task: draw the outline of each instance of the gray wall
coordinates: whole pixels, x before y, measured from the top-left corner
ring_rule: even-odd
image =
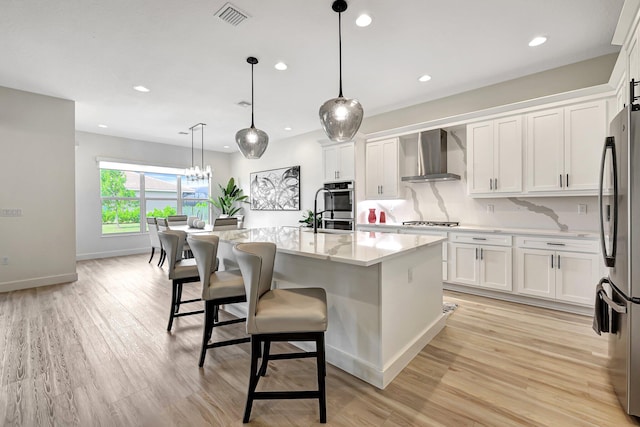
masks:
[[[10,290],[77,280],[75,259],[76,251],[74,161],[75,104],[71,101],[0,87],[0,209],[22,209],[22,217],[0,217],[0,291]],[[8,257],[8,265],[1,265],[4,257]]]
[[[608,83],[618,54],[610,54],[603,56],[496,84],[428,102],[365,118],[362,125],[360,132],[367,134],[410,125],[487,109],[489,108],[581,89]]]

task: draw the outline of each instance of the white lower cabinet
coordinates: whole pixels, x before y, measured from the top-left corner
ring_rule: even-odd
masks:
[[[534,246],[538,246],[536,242],[549,245],[560,249],[550,250],[522,247],[516,248],[517,284],[517,292],[524,295],[546,298],[575,304],[592,305],[594,300],[595,290],[600,274],[600,258],[598,253],[582,252],[586,250],[597,251],[596,242],[586,242],[593,245],[585,245],[585,242],[557,241],[545,241],[541,239],[522,239],[518,238],[518,245],[527,240]],[[572,249],[577,249],[581,252],[572,251]]]
[[[449,254],[450,252],[448,282],[482,287],[497,290],[512,291],[512,257],[511,236],[497,235],[488,236],[462,233],[450,235]],[[474,242],[483,242],[479,244]]]

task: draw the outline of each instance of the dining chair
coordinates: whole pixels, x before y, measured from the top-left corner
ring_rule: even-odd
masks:
[[[161,266],[164,260],[165,253],[159,238],[158,231],[158,226],[155,217],[148,217],[146,220],[149,234],[150,238],[151,250],[151,255],[148,263],[150,263],[155,253],[155,249],[159,249],[160,254],[157,266]]]
[[[186,300],[182,300],[183,283],[199,282],[200,278],[195,259],[184,259],[182,255],[187,233],[180,230],[166,230],[158,233],[168,258],[168,277],[172,283],[172,292],[170,314],[167,329],[167,331],[171,331],[174,318],[204,313],[204,310],[198,310],[180,313],[180,305],[200,301],[200,298]],[[212,268],[216,267],[215,262]]]
[[[246,318],[238,318],[225,321],[219,321],[218,316],[219,307],[223,305],[246,302],[245,288],[242,275],[239,270],[216,271],[213,267],[217,262],[217,255],[219,240],[218,236],[212,235],[189,235],[188,240],[194,255],[201,280],[202,288],[202,298],[205,302],[205,318],[199,366],[203,366],[207,350],[214,348],[248,342],[251,340],[248,336],[240,338],[225,340],[209,343],[214,328],[242,322],[245,322]]]
[[[166,217],[169,227],[176,225],[187,225],[188,217],[187,215],[170,215]]]
[[[159,231],[164,231],[169,230],[169,226],[168,222],[166,218],[156,218],[156,220],[158,227]]]
[[[238,243],[233,249],[242,273],[248,305],[246,328],[251,337],[251,362],[248,392],[243,422],[249,422],[253,401],[257,399],[306,399],[317,398],[319,402],[320,422],[326,424],[326,401],[325,378],[326,374],[324,336],[327,326],[327,306],[325,289],[318,288],[271,289],[277,245],[269,242]],[[269,360],[316,357],[318,390],[304,391],[256,391],[259,379],[266,374]],[[285,341],[315,341],[316,350],[312,352],[299,352],[279,354],[270,354],[270,343]],[[261,364],[257,367],[262,345],[264,345]]]
[[[214,220],[213,229],[216,230],[237,229],[238,227],[238,219],[235,217],[228,217],[226,218],[217,218]]]

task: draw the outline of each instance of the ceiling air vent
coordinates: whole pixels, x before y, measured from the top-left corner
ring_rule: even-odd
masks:
[[[230,3],[226,3],[217,11],[215,15],[224,21],[234,26],[238,25],[251,16],[249,15]]]

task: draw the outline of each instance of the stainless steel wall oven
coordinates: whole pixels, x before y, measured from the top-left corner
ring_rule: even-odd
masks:
[[[324,205],[326,210],[333,209],[333,218],[328,215],[323,216],[322,226],[326,229],[349,230],[354,230],[355,206],[354,181],[345,181],[343,182],[333,182],[324,184],[324,188],[333,194],[333,201],[329,193],[324,192]]]

